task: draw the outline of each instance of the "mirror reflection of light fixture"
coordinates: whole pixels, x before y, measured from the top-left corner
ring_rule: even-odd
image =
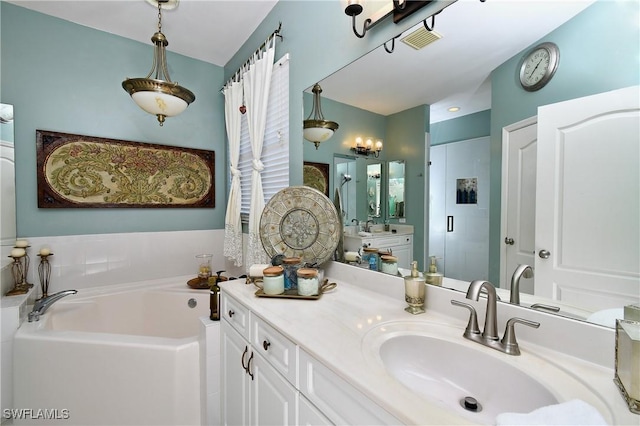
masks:
[[[183,112],[195,99],[195,95],[187,89],[171,81],[167,67],[166,48],[168,41],[162,31],[162,4],[170,4],[175,8],[179,0],[147,0],[152,4],[158,6],[158,31],[150,38],[154,45],[154,56],[151,70],[145,78],[128,78],[122,82],[122,87],[127,91],[138,106],[145,111],[156,116],[161,127],[167,117],[176,116]]]
[[[304,138],[309,141],[314,143],[317,150],[320,143],[330,139],[339,127],[338,123],[324,119],[321,108],[320,94],[322,90],[320,85],[316,83],[313,87],[312,91],[314,95],[312,111],[307,119],[303,121],[304,128],[303,133]]]
[[[367,156],[372,155],[376,158],[378,158],[382,149],[383,145],[382,141],[378,139],[374,144],[373,138],[367,138],[363,143],[363,139],[361,137],[357,137],[355,146],[350,149],[357,154]]]

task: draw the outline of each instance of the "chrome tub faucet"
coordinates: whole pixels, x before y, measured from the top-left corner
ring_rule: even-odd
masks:
[[[451,300],[452,305],[463,307],[470,311],[470,315],[468,323],[463,335],[465,338],[510,355],[520,355],[520,350],[516,339],[515,330],[515,324],[520,323],[537,329],[540,325],[540,323],[516,317],[509,319],[506,324],[505,333],[500,341],[497,330],[497,297],[495,288],[490,282],[481,280],[475,280],[470,283],[466,296],[467,299],[478,301],[481,293],[487,292],[487,303],[485,317],[484,329],[481,333],[477,322],[477,315],[475,309],[472,305],[455,300]]]
[[[40,315],[44,314],[52,304],[66,296],[76,294],[78,290],[66,290],[47,296],[46,296],[36,300],[33,309],[28,315],[28,322],[39,321]]]

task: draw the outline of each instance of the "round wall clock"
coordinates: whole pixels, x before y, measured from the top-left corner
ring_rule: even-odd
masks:
[[[545,42],[536,46],[527,53],[521,66],[519,78],[522,87],[528,91],[537,91],[546,85],[552,78],[558,66],[559,60],[559,49],[556,44],[549,42]]]

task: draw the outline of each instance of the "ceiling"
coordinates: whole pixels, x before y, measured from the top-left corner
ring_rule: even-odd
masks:
[[[167,50],[223,67],[241,47],[273,8],[278,0],[179,0],[177,7],[162,11],[162,30],[169,42]],[[2,0],[36,11],[89,27],[152,45],[150,38],[157,29],[158,20],[157,7],[145,0]]]
[[[497,67],[588,7],[595,0],[488,0],[484,2],[477,0],[460,0],[445,9],[435,17],[434,30],[443,37],[418,51],[399,41],[422,26],[422,22],[402,34],[395,42],[394,52],[389,55],[382,46],[322,81],[323,97],[354,106],[386,116],[420,105],[429,104],[432,123],[488,109],[491,107],[491,94],[490,73]],[[446,110],[455,105],[461,109],[453,114]],[[560,66],[562,66],[562,46],[561,53]]]
[[[490,71],[557,27],[591,4],[593,0],[459,0],[437,16],[434,29],[444,37],[421,50],[415,50],[396,40],[394,53],[388,54],[381,47],[323,81],[323,96],[383,115],[395,113],[419,105],[430,104],[432,123],[490,108]],[[278,0],[180,0],[177,9],[163,11],[162,29],[169,41],[168,50],[223,67],[240,48],[276,4]],[[79,24],[149,44],[151,36],[157,27],[157,12],[146,0],[7,0],[12,3]],[[454,105],[462,108],[457,114],[446,112],[447,108]],[[335,25],[350,25],[347,16]],[[365,15],[372,15],[364,1]],[[342,2],[336,0],[336,7],[343,7]],[[393,25],[389,18],[382,25]],[[359,16],[358,24],[363,25]]]

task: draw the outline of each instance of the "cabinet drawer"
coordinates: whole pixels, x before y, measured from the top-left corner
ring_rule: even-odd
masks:
[[[297,387],[297,346],[256,315],[252,315],[251,322],[251,337],[250,341],[255,351],[262,355],[264,358],[292,384]]]
[[[249,310],[243,305],[238,302],[234,299],[223,292],[221,294],[221,309],[220,316],[230,324],[246,339],[249,340]]]
[[[300,390],[307,399],[335,424],[354,425],[358,424],[375,425],[392,425],[401,424],[401,422],[339,376],[309,355],[304,350],[300,350]]]

